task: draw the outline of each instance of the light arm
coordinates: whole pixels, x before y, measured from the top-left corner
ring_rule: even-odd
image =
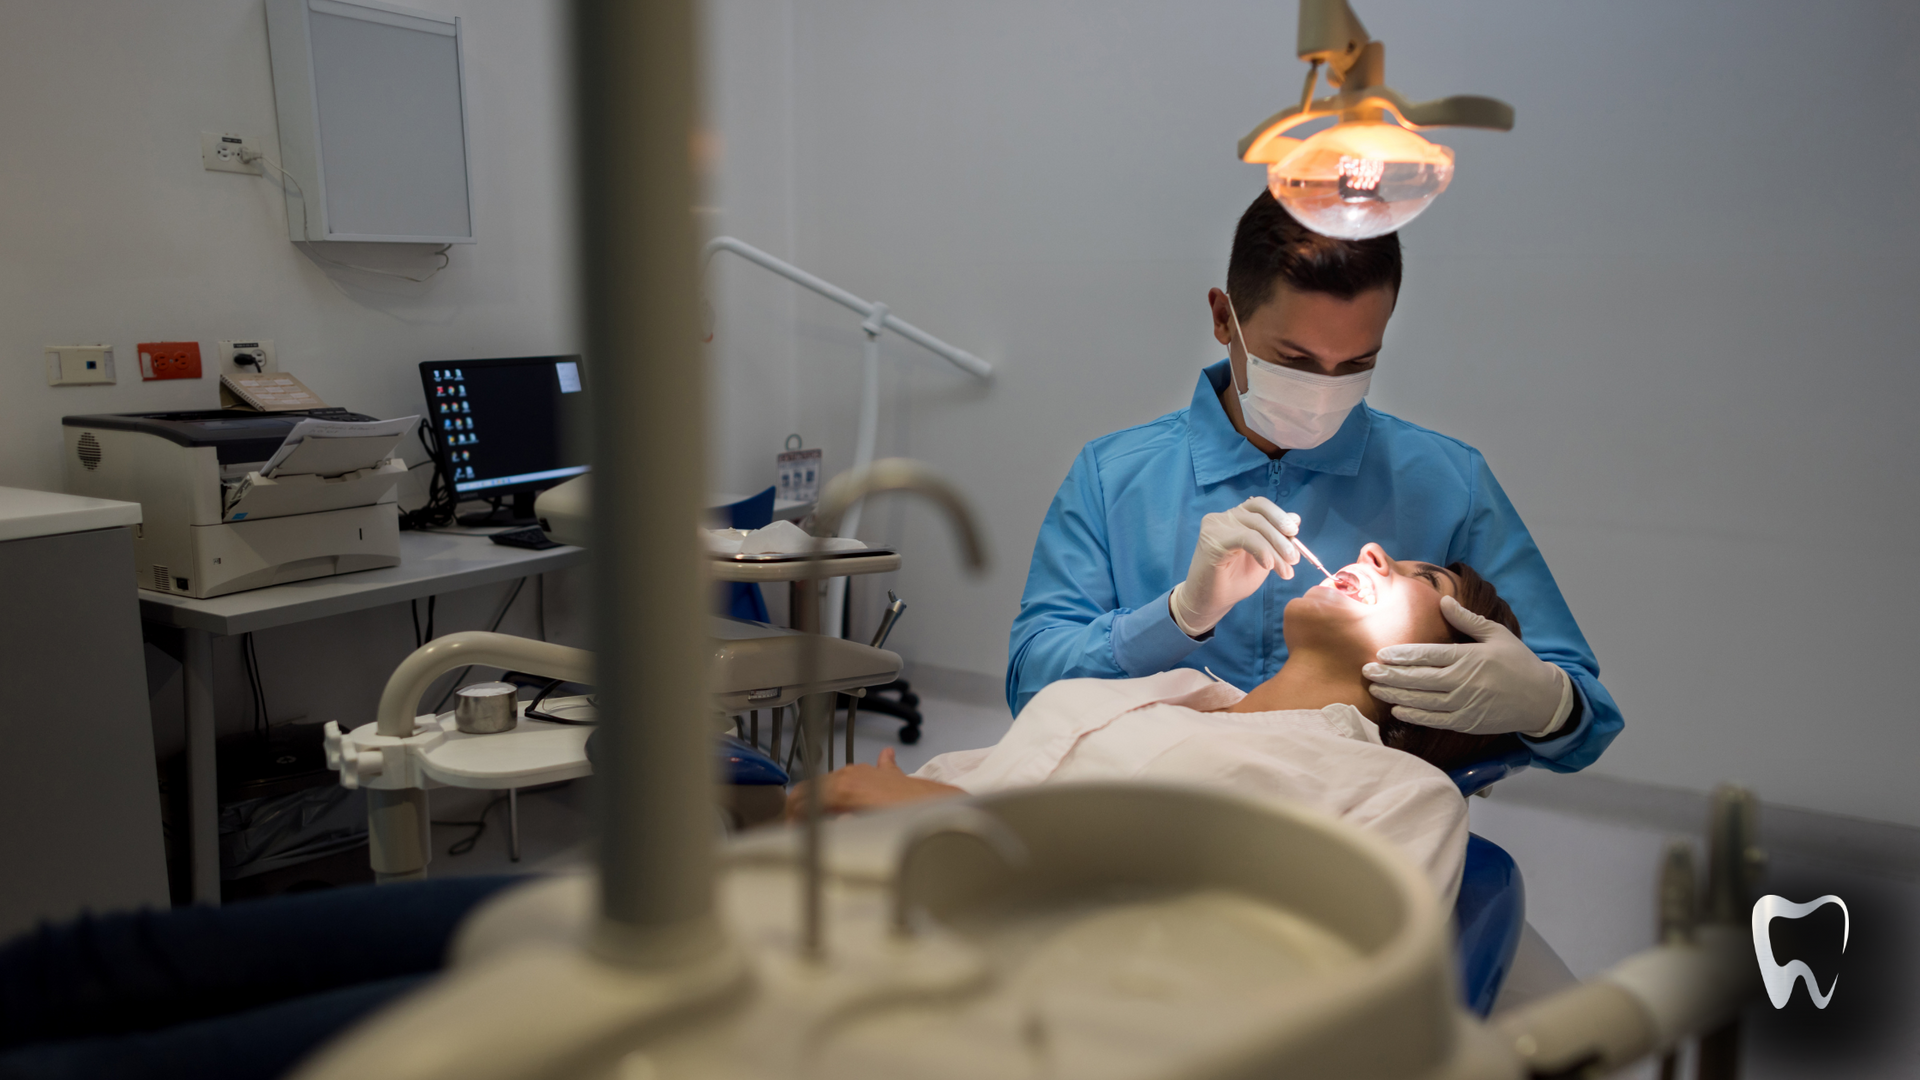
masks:
[[[868,319],[879,316],[880,327],[890,330],[942,357],[976,377],[986,379],[991,377],[992,367],[988,362],[932,336],[892,314],[882,305],[864,300],[841,288],[736,238],[724,236],[708,241],[702,252],[703,265],[721,251],[731,252],[848,308]]]

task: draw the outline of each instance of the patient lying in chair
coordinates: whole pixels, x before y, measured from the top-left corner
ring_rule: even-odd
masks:
[[[1415,860],[1449,907],[1458,891],[1467,836],[1467,805],[1444,772],[1511,749],[1513,736],[1476,736],[1405,724],[1369,693],[1360,669],[1387,645],[1461,640],[1439,611],[1443,595],[1519,634],[1518,620],[1491,585],[1464,563],[1443,568],[1420,562],[1394,561],[1377,544],[1368,544],[1356,562],[1286,606],[1283,627],[1289,659],[1273,677],[1246,694],[1197,670],[1179,669],[1140,679],[1074,679],[1054,683],[1035,696],[996,746],[940,755],[910,776],[898,769],[891,749],[883,750],[878,766],[852,765],[827,775],[821,795],[828,812],[845,812],[1050,782],[1131,779],[1189,783],[1307,804],[1384,837]],[[798,787],[788,801],[791,816],[805,804]]]

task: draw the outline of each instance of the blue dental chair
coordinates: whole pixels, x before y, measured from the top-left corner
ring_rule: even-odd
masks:
[[[1463,1003],[1478,1016],[1487,1017],[1514,960],[1525,921],[1525,891],[1522,877],[1512,857],[1496,844],[1470,833],[1455,914],[1457,962]],[[1449,775],[1464,796],[1471,796],[1527,767],[1532,755],[1523,748],[1503,756],[1451,771]]]

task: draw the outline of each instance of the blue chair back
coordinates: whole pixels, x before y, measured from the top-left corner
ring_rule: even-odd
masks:
[[[1492,784],[1527,768],[1532,760],[1532,753],[1522,746],[1502,756],[1451,770],[1448,774],[1464,797],[1472,796]]]
[[[730,528],[749,530],[761,529],[771,523],[776,492],[776,486],[770,486],[758,494],[726,506]],[[758,585],[752,583],[730,582],[727,590],[725,614],[748,621],[769,622],[770,616],[763,594]]]
[[[1525,893],[1523,880],[1512,857],[1497,845],[1470,833],[1461,888],[1456,905],[1456,951],[1463,1002],[1479,1016],[1487,1016],[1512,965],[1525,920]],[[1453,770],[1448,775],[1466,798],[1529,766],[1532,754],[1522,747],[1499,757]]]
[[[1459,897],[1456,906],[1456,952],[1463,1003],[1478,1016],[1487,1016],[1513,963],[1525,921],[1525,891],[1522,877],[1512,857],[1499,846],[1470,833]]]
[[[755,495],[726,506],[730,528],[749,530],[759,529],[771,524],[776,491],[776,487],[771,486]]]

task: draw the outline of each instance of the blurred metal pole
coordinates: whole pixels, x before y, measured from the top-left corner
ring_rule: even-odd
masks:
[[[598,769],[602,916],[594,947],[610,959],[640,967],[674,965],[714,951],[721,941],[712,898],[714,799],[704,680],[710,650],[702,629],[708,584],[696,531],[705,483],[704,375],[698,341],[694,162],[698,54],[694,0],[576,0],[580,246],[593,426],[594,514],[591,531],[595,599],[594,626],[602,721]]]

